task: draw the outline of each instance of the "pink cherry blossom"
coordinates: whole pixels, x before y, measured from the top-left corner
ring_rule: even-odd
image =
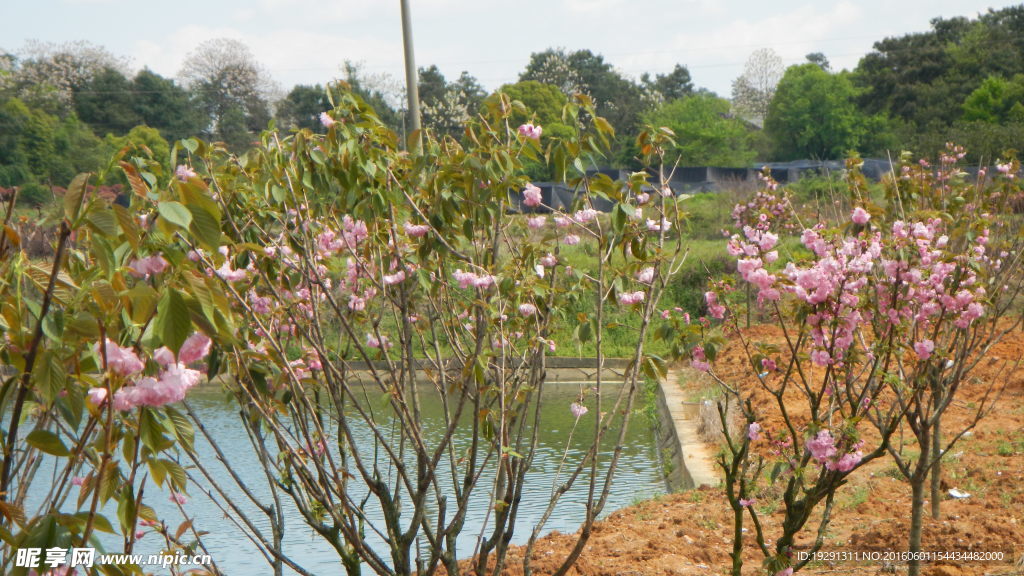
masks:
[[[852,211],[851,216],[851,220],[855,223],[859,225],[865,225],[870,219],[871,215],[862,207],[858,206]]]
[[[662,218],[659,222],[651,219],[647,219],[646,222],[647,229],[654,232],[663,231],[668,231],[671,227],[671,222],[666,219]]]
[[[383,281],[385,285],[392,285],[397,284],[405,280],[406,275],[404,270],[400,270],[393,274],[383,276]]]
[[[114,396],[114,408],[123,412],[139,406],[148,406],[157,407],[183,400],[188,390],[198,384],[202,377],[201,372],[187,368],[183,363],[169,365],[160,375],[159,379],[151,377],[144,377],[133,386],[126,386],[118,390]]]
[[[94,388],[90,388],[87,393],[89,399],[92,404],[96,406],[102,406],[107,401],[108,391],[106,388],[100,388],[96,387]]]
[[[546,223],[546,217],[542,215],[541,216],[531,217],[527,219],[527,223],[529,228],[534,230],[542,228]]]
[[[326,111],[320,113],[319,118],[320,123],[326,128],[330,128],[336,124],[336,120],[334,120]]]
[[[386,335],[381,335],[380,338],[368,333],[366,336],[366,345],[371,348],[389,349],[392,345]]]
[[[598,211],[592,208],[588,208],[577,211],[574,216],[576,221],[582,224],[588,223],[596,218],[598,214]]]
[[[196,177],[196,172],[186,165],[177,165],[175,172],[175,176],[179,181],[186,182],[190,179]]]
[[[535,207],[540,205],[542,201],[542,193],[540,188],[528,182],[522,193],[523,195],[523,204],[530,207]]]
[[[644,301],[646,296],[643,291],[636,291],[634,292],[630,292],[620,293],[618,296],[618,301],[620,305],[631,305],[638,304]]]
[[[71,484],[74,486],[80,487],[84,485],[85,483],[85,478],[80,476],[76,476],[71,479]]]
[[[691,353],[692,354],[691,367],[702,372],[708,372],[710,369],[710,364],[707,360],[703,346],[699,345],[694,347]]]
[[[426,224],[413,224],[409,222],[405,222],[403,226],[405,234],[410,237],[421,237],[426,235],[430,230],[430,226]]]
[[[724,305],[719,304],[716,293],[712,291],[705,292],[705,299],[708,306],[708,312],[714,319],[723,319],[725,314],[726,310]]]
[[[180,504],[184,504],[188,502],[188,498],[184,495],[178,492],[172,491],[169,500],[173,503]]]
[[[645,284],[649,284],[653,282],[655,269],[652,267],[647,267],[636,273],[635,277],[637,281]]]
[[[108,369],[122,376],[129,376],[142,371],[144,367],[144,363],[139,358],[131,348],[123,348],[106,338],[104,350]],[[95,353],[102,357],[100,350],[100,343],[96,343],[93,348]]]
[[[570,410],[573,416],[578,419],[588,413],[589,409],[585,406],[578,402],[574,402],[570,404]]]
[[[756,503],[756,499],[752,498],[748,499],[741,498],[738,502],[741,507],[749,507]]]
[[[754,441],[758,440],[761,429],[761,425],[757,422],[751,422],[748,426],[747,436],[749,440]]]
[[[542,133],[542,127],[538,125],[536,126],[530,122],[522,125],[518,127],[518,132],[521,136],[539,141]]]
[[[566,245],[577,245],[580,241],[580,237],[574,234],[570,234],[563,237],[562,242]]]
[[[846,473],[852,470],[859,464],[862,459],[862,454],[859,450],[854,452],[848,453],[836,460],[829,461],[825,463],[825,467],[830,470]]]
[[[235,270],[231,268],[231,259],[225,259],[224,262],[216,272],[218,278],[226,282],[240,282],[246,279],[249,275],[249,271],[243,269]],[[225,248],[222,245],[221,248]]]
[[[160,254],[156,254],[151,256],[134,260],[129,263],[129,272],[134,276],[138,278],[148,278],[150,275],[162,273],[169,265],[166,259]]]
[[[496,278],[492,275],[480,275],[470,272],[465,272],[458,268],[452,275],[459,284],[460,288],[466,289],[470,287],[481,288],[487,288],[496,284]]]
[[[212,342],[209,337],[200,332],[196,332],[187,338],[180,348],[178,355],[178,361],[184,364],[191,364],[205,357],[210,351]]]
[[[920,360],[927,360],[932,354],[935,348],[935,345],[933,341],[929,339],[924,339],[926,340],[914,343],[913,347],[915,352]]]
[[[814,438],[807,440],[806,446],[812,457],[822,463],[835,457],[837,450],[835,446],[835,440],[829,430],[821,430]]]
[[[524,317],[528,317],[534,315],[537,311],[536,305],[529,303],[522,303],[518,308],[519,313]]]
[[[540,258],[539,261],[541,265],[547,268],[555,267],[558,263],[557,257],[550,253],[545,256]]]

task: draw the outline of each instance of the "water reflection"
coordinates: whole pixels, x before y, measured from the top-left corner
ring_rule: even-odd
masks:
[[[524,543],[546,509],[563,456],[568,455],[560,477],[565,478],[592,440],[594,411],[583,416],[576,428],[568,405],[577,397],[580,387],[568,384],[550,385],[545,392],[541,418],[542,432],[520,505],[513,544]],[[216,564],[228,575],[268,573],[269,567],[256,546],[246,539],[234,515],[225,513],[204,491],[210,484],[203,482],[189,488],[190,501],[183,508],[194,521],[194,528],[207,533],[202,539]],[[237,410],[223,393],[211,387],[193,391],[188,402],[238,474],[263,505],[272,504],[266,478],[244,429],[238,422]],[[634,418],[604,513],[665,492],[651,430],[642,416]],[[312,573],[343,573],[336,552],[306,525],[287,496],[283,496],[286,524],[283,546],[285,552]],[[543,531],[575,532],[584,517],[587,485],[579,481],[561,500]],[[218,463],[213,450],[197,432],[196,446],[204,461],[215,467],[215,479],[249,514],[257,529],[270,536],[270,523],[229,479],[226,471]],[[457,544],[458,557],[471,556],[490,508],[488,487],[478,486]],[[184,518],[166,491],[161,495],[151,481],[145,491],[147,502],[173,531]],[[440,435],[444,425],[441,403],[437,397],[422,396],[423,423],[429,433]],[[149,533],[137,543],[136,554],[156,554],[165,545],[159,534]],[[368,450],[372,445],[372,435],[367,427],[354,427],[358,446]],[[107,549],[116,552],[121,548],[121,540],[104,534],[101,540]],[[366,514],[373,520],[382,517],[371,496]],[[440,476],[441,485],[450,490],[451,478],[450,471]],[[108,506],[104,512],[116,523],[116,506]],[[456,435],[456,445],[468,438],[469,430]],[[382,539],[372,542],[386,557]]]

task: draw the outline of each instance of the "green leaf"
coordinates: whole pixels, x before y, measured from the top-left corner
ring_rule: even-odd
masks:
[[[147,463],[149,468],[150,474],[153,479],[156,483],[158,487],[163,487],[164,482],[167,472],[166,466],[163,460],[151,459]]]
[[[81,311],[72,318],[66,325],[67,330],[87,339],[93,339],[98,338],[100,333],[97,319],[90,313],[86,311]]]
[[[172,288],[167,290],[161,299],[157,307],[157,314],[155,324],[155,330],[164,345],[171,349],[176,355],[184,342],[192,332],[192,323],[188,307],[182,295],[176,290]]]
[[[171,460],[165,459],[161,461],[169,474],[172,486],[177,492],[182,492],[186,488],[187,482],[187,475],[183,467]]]
[[[140,228],[128,209],[120,205],[114,204],[113,211],[115,216],[125,234],[125,236],[133,250],[137,250],[139,245],[140,237]]]
[[[48,430],[36,429],[27,436],[26,441],[29,445],[47,454],[58,456],[66,456],[70,455],[70,451],[55,433]]]
[[[158,293],[149,284],[139,283],[126,293],[130,301],[131,319],[137,325],[142,325],[150,320],[157,304]]]
[[[70,221],[74,221],[77,217],[81,208],[88,181],[92,174],[90,173],[83,173],[75,176],[68,188],[63,200],[65,217]]]
[[[169,406],[165,406],[164,410],[170,422],[171,426],[172,432],[185,449],[191,450],[194,442],[194,428],[192,424],[184,414]]]
[[[136,512],[136,505],[133,488],[130,484],[126,484],[121,491],[121,493],[118,497],[118,509],[117,513],[123,535],[128,535],[133,533],[135,528]]]
[[[221,237],[221,233],[219,215],[211,214],[211,212],[200,207],[193,206],[190,204],[188,208],[192,216],[192,222],[189,229],[196,239],[206,248],[210,250],[215,250],[220,247]]]
[[[158,203],[158,211],[161,217],[175,225],[187,229],[193,221],[192,214],[182,203],[174,201],[166,201]]]
[[[141,413],[139,424],[140,436],[143,444],[151,451],[155,454],[173,446],[173,441],[163,435],[164,428],[154,416],[152,411],[148,409],[144,409]]]
[[[34,379],[37,385],[37,392],[44,399],[47,404],[51,404],[65,386],[66,382],[66,373],[64,368],[54,353],[48,350],[43,355],[33,374]]]
[[[115,237],[117,234],[117,222],[114,212],[101,204],[94,204],[88,213],[87,218],[89,225],[97,232],[107,237]]]

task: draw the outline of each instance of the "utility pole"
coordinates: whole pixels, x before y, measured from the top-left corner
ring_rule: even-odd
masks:
[[[408,109],[411,125],[411,131],[417,136],[413,145],[413,152],[419,154],[422,150],[422,142],[418,87],[418,75],[415,63],[410,12],[408,5],[408,0],[400,0],[403,35],[405,65]]]

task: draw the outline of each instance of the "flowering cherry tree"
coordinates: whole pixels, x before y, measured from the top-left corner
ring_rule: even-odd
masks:
[[[739,279],[756,291],[756,304],[770,311],[785,340],[781,348],[747,340],[719,294],[731,289],[726,283],[706,295],[709,314],[735,331],[750,368],[751,379],[729,383],[717,377],[712,363],[721,344],[702,326],[683,339],[695,369],[709,372],[725,389],[730,401],[719,406],[725,432],[726,451],[720,461],[726,477],[725,487],[734,511],[733,574],[740,574],[744,517],[749,517],[769,574],[790,574],[807,563],[793,560],[794,537],[805,528],[818,504],[824,503],[812,549],[820,548],[831,514],[835,492],[848,475],[871,460],[891,453],[915,492],[909,549],[920,550],[920,519],[925,479],[930,469],[937,479],[939,420],[972,367],[1010,325],[997,326],[996,320],[1020,289],[1020,271],[1011,235],[998,234],[1012,190],[985,182],[965,183],[955,168],[956,148],[949,149],[936,171],[926,166],[903,170],[903,178],[890,184],[887,206],[878,206],[861,193],[855,171],[850,180],[852,209],[834,226],[819,222],[800,233],[800,247],[787,250],[779,242],[785,231],[776,202],[762,202],[736,208],[742,230],[730,239],[727,250],[736,258]],[[767,537],[772,532],[754,506],[758,490],[781,490],[785,512],[772,548]],[[903,458],[902,447],[890,443],[893,432],[904,423],[913,430],[923,455],[913,464]],[[778,415],[769,426],[757,409],[753,398],[770,398]],[[993,405],[989,401],[979,408],[975,422]],[[762,487],[766,470],[770,487]]]

